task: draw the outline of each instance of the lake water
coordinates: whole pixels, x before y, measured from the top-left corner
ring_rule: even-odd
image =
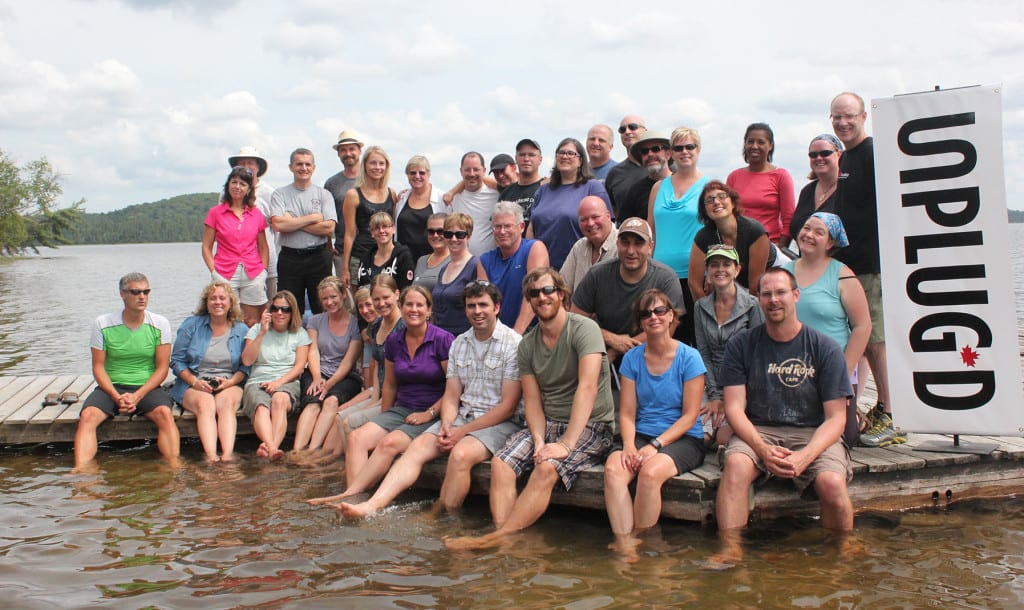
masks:
[[[638,563],[626,563],[605,548],[613,540],[603,512],[555,508],[506,547],[487,552],[450,553],[442,538],[481,531],[490,525],[486,500],[472,499],[461,515],[431,517],[429,495],[409,494],[391,511],[363,522],[342,521],[331,509],[310,509],[300,500],[340,490],[343,476],[336,468],[307,469],[253,459],[251,441],[244,441],[238,463],[206,466],[196,443],[184,446],[185,466],[175,471],[165,467],[150,444],[107,446],[101,451],[96,475],[72,475],[70,445],[3,449],[0,467],[0,608],[105,607],[158,608],[649,608],[697,604],[713,608],[795,607],[810,608],[1020,608],[1024,602],[1024,500],[1009,498],[904,514],[868,514],[857,517],[852,553],[841,554],[811,518],[760,523],[747,530],[745,563],[727,572],[706,572],[702,562],[717,549],[713,529],[671,520],[645,536]],[[175,327],[189,312],[206,278],[197,243],[151,245],[70,247],[17,261],[0,262],[0,374],[89,373],[88,326],[98,313],[120,308],[116,279],[126,271],[141,270],[151,278],[151,309],[167,316]],[[1017,278],[1024,277],[1024,226],[1010,227]]]

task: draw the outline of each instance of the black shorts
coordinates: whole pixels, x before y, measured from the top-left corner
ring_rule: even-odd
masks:
[[[701,465],[705,458],[705,446],[703,440],[687,434],[658,450],[658,454],[664,454],[670,457],[676,465],[677,475],[685,473]],[[640,433],[636,433],[635,440],[636,449],[640,449],[649,444],[652,437],[648,437]]]
[[[169,409],[173,402],[167,392],[161,387],[157,387],[146,394],[137,405],[135,411],[128,415],[144,415],[160,406],[167,406]],[[96,407],[112,418],[119,414],[118,405],[108,394],[97,387],[87,397],[83,403],[82,411],[88,407]],[[120,393],[132,392],[142,386],[129,386],[114,384],[114,388]]]
[[[334,396],[337,400],[339,405],[345,403],[361,391],[361,380],[356,378],[352,375],[347,376],[333,386],[332,386],[322,401],[319,397],[307,395],[307,390],[312,383],[312,377],[307,368],[302,374],[300,378],[300,403],[303,408],[309,404],[320,404],[329,397]]]

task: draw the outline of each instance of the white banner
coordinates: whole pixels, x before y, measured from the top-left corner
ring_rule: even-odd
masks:
[[[890,394],[897,426],[917,432],[1006,435],[1024,435],[1024,411],[1009,242],[1002,151],[1001,90],[995,85],[916,94],[872,101],[881,264]]]

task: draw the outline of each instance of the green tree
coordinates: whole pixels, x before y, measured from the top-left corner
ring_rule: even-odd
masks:
[[[81,215],[85,200],[81,199],[65,208],[57,208],[57,201],[63,192],[58,175],[45,157],[29,162],[20,168],[4,151],[0,149],[0,254],[17,254],[29,249],[37,252],[39,247],[55,247],[69,242],[65,236]]]

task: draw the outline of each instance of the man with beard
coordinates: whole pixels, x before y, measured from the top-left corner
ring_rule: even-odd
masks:
[[[518,181],[510,185],[502,192],[501,200],[516,202],[523,210],[524,223],[528,224],[536,192],[544,182],[538,173],[543,160],[540,147],[536,141],[527,138],[520,140],[516,147],[516,165],[518,172]]]
[[[610,170],[604,182],[610,201],[615,218],[626,218],[619,209],[624,203],[632,186],[647,174],[639,160],[635,160],[630,153],[632,145],[648,131],[642,119],[636,115],[626,115],[621,121],[619,127],[620,139],[627,153],[627,158]]]
[[[586,142],[586,147],[592,172],[597,180],[603,183],[611,169],[618,165],[610,156],[613,145],[613,133],[611,128],[606,125],[599,124],[592,127],[588,132]]]
[[[639,163],[646,170],[646,175],[632,186],[620,209],[618,218],[637,217],[647,219],[650,192],[654,185],[670,175],[671,171],[669,166],[670,152],[669,139],[657,132],[648,132],[636,141],[630,151],[630,157]]]
[[[847,401],[852,394],[843,352],[835,341],[799,321],[795,307],[801,295],[794,275],[780,267],[771,267],[760,277],[758,301],[765,314],[765,324],[739,332],[727,344],[719,379],[723,387],[726,417],[734,433],[725,450],[722,475],[716,501],[716,515],[723,549],[711,562],[722,565],[735,563],[741,558],[740,531],[749,519],[749,487],[756,481],[776,477],[792,480],[801,494],[812,487],[821,504],[821,525],[844,533],[853,529],[853,509],[846,485],[852,477],[848,451],[840,440],[845,426]]]
[[[581,200],[578,210],[579,225],[583,236],[574,244],[562,266],[561,273],[574,294],[589,270],[597,263],[613,257],[617,252],[615,248],[618,230],[613,223],[607,206],[603,200],[596,196],[587,196]]]
[[[556,270],[546,266],[530,272],[522,283],[539,323],[519,343],[518,358],[527,428],[513,435],[491,462],[490,504],[497,530],[484,536],[445,540],[450,549],[473,549],[494,546],[509,535],[532,525],[547,510],[553,489],[560,482],[569,490],[580,471],[601,463],[611,447],[614,410],[608,363],[599,329],[592,320],[565,310],[569,294],[564,280]],[[517,493],[517,478],[532,470],[523,492]]]
[[[675,272],[666,265],[652,259],[653,239],[650,225],[641,218],[627,218],[619,228],[616,242],[618,257],[595,265],[586,275],[573,295],[571,311],[593,318],[600,328],[609,360],[615,362],[628,350],[644,342],[646,338],[643,332],[635,333],[631,305],[644,291],[656,287],[666,293],[675,309],[683,306],[681,287]]]
[[[363,144],[353,130],[344,130],[339,135],[334,147],[343,166],[341,171],[327,179],[323,187],[333,195],[338,222],[335,227],[335,240],[331,248],[335,274],[340,277],[342,273],[344,237],[345,232],[343,212],[343,204],[345,196],[348,190],[353,187],[359,171],[359,167]]]

